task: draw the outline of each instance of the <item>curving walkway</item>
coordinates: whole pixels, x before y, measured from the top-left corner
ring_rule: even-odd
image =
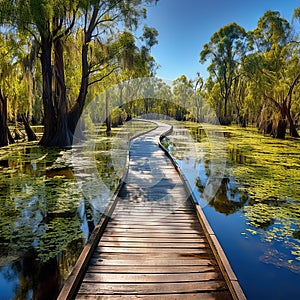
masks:
[[[220,299],[245,299],[243,294],[234,275],[225,273],[227,269],[222,260],[223,252],[216,248],[210,239],[211,229],[204,228],[206,223],[200,220],[198,210],[192,200],[186,187],[171,161],[159,146],[159,137],[170,129],[169,125],[157,122],[158,127],[154,130],[136,138],[132,142],[130,153],[129,171],[125,182],[118,195],[117,204],[112,215],[90,260],[86,271],[77,293],[76,299]],[[225,265],[228,263],[225,256]]]

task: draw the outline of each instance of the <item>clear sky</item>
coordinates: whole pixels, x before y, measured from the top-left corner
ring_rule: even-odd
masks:
[[[153,47],[152,53],[160,67],[157,72],[157,76],[166,79],[172,80],[184,74],[191,78],[195,78],[198,71],[202,76],[206,77],[206,66],[202,66],[199,62],[199,54],[205,43],[209,42],[211,36],[222,27],[232,22],[235,22],[247,30],[251,30],[256,27],[258,19],[263,15],[266,10],[278,10],[284,18],[291,22],[293,12],[295,8],[300,6],[300,0],[246,0],[242,1],[236,0],[166,0],[160,0],[156,6],[148,8],[148,17],[145,23],[151,27],[155,27],[159,33],[159,44]]]

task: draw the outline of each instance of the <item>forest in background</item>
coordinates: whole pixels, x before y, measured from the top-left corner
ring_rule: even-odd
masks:
[[[208,42],[200,50],[200,63],[208,63],[208,77],[204,78],[198,73],[193,79],[183,75],[173,81],[172,86],[159,79],[155,79],[153,97],[145,98],[141,92],[144,88],[137,78],[154,77],[158,64],[151,55],[151,48],[158,43],[158,31],[145,25],[146,11],[147,6],[156,4],[157,0],[107,0],[103,1],[87,0],[65,1],[57,0],[47,1],[23,0],[9,1],[3,0],[0,9],[0,133],[0,145],[4,146],[20,137],[18,129],[21,123],[25,127],[29,140],[37,139],[29,124],[42,124],[44,128],[40,144],[46,146],[72,146],[75,129],[85,107],[94,99],[101,95],[106,96],[90,112],[90,120],[103,114],[108,129],[141,114],[157,113],[181,120],[190,120],[200,122],[214,121],[211,110],[216,114],[220,123],[225,125],[236,123],[244,126],[255,124],[262,133],[271,135],[276,138],[283,138],[288,134],[293,137],[300,137],[297,130],[300,110],[300,40],[299,31],[300,7],[294,10],[293,20],[287,21],[276,11],[268,11],[257,21],[257,27],[248,32],[236,23],[226,25],[213,34]],[[113,86],[112,94],[104,93]],[[14,133],[10,133],[8,124],[14,129]]]

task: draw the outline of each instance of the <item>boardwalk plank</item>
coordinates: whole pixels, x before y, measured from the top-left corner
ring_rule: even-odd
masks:
[[[168,227],[162,227],[160,228],[155,228],[147,229],[147,233],[151,235],[153,233],[162,233],[177,234],[190,234],[192,233],[197,234],[200,232],[196,229],[191,228],[187,229],[183,229],[175,227],[172,228]],[[107,234],[114,233],[120,233],[124,234],[129,233],[141,233],[141,234],[145,233],[145,228],[126,228],[108,227],[106,231]]]
[[[142,232],[138,231],[140,232],[110,232],[109,235],[111,237],[126,237],[131,238],[129,237],[134,237],[139,238],[137,237],[146,238],[170,238],[187,239],[189,238],[194,240],[196,239],[205,237],[204,233],[200,232],[196,233],[186,233],[184,234],[180,233],[176,234],[176,233],[156,232],[152,232],[150,233],[146,232]]]
[[[174,273],[178,274],[183,273],[202,273],[207,272],[216,271],[216,268],[212,265],[208,265],[201,266],[203,265],[197,266],[198,265],[186,266],[178,266],[174,265],[168,266],[149,266],[133,265],[135,266],[129,265],[103,265],[97,266],[91,265],[88,269],[88,273],[103,273],[114,272],[120,274],[125,274],[127,273],[132,274],[134,271],[134,274],[169,274]]]
[[[184,246],[186,244],[190,244],[207,242],[207,240],[208,239],[196,237],[198,238],[178,238],[180,239],[175,238],[171,238],[161,237],[162,238],[156,237],[139,237],[141,236],[133,237],[127,237],[129,236],[124,237],[120,236],[121,237],[113,236],[106,236],[101,239],[101,242],[132,242],[159,243],[172,243],[178,245],[178,247]]]
[[[214,292],[204,293],[206,292],[198,293],[173,294],[167,294],[145,295],[100,295],[102,296],[96,295],[85,295],[79,294],[77,298],[79,300],[100,300],[98,299],[105,300],[135,300],[139,299],[144,300],[226,300],[233,299],[229,292],[223,291],[221,292]]]
[[[213,257],[205,258],[195,258],[195,259],[188,257],[189,258],[177,257],[168,257],[167,259],[163,258],[151,257],[151,258],[138,261],[135,259],[130,259],[132,256],[128,259],[128,257],[119,257],[121,256],[115,257],[106,257],[108,258],[96,256],[90,260],[90,265],[97,266],[103,266],[101,265],[112,266],[116,265],[123,266],[132,266],[132,270],[134,271],[135,266],[139,265],[142,266],[178,266],[176,267],[185,266],[206,266],[217,265],[216,261]]]
[[[173,248],[192,249],[205,248],[209,247],[209,243],[205,242],[201,243],[188,243],[190,244],[183,243],[179,243],[175,242],[171,243],[165,242],[156,242],[148,243],[144,241],[145,242],[122,242],[118,241],[112,242],[101,241],[100,243],[100,247],[116,247],[137,248],[146,248],[144,249],[151,248],[155,248],[159,251],[162,248]]]
[[[174,248],[170,247],[166,248],[162,247],[120,247],[122,246],[114,247],[104,247],[102,246],[98,247],[96,251],[100,254],[113,253],[118,253],[122,254],[123,253],[128,254],[126,253],[138,254],[143,253],[141,254],[151,255],[159,253],[160,254],[172,254],[174,253],[179,254],[183,253],[184,254],[196,254],[194,255],[202,254],[206,254],[209,249],[210,249],[208,245],[203,246],[205,247],[199,248],[201,247],[195,248]]]
[[[93,273],[87,272],[83,282],[88,283],[96,283],[94,284],[103,283],[107,283],[111,282],[118,283],[133,283],[137,284],[142,283],[166,283],[189,282],[199,282],[206,281],[219,280],[222,278],[220,273],[216,272],[189,273],[181,274],[182,273],[164,274],[166,273],[158,274],[119,274],[114,269],[114,273]]]
[[[119,229],[139,229],[152,231],[153,230],[163,230],[161,229],[168,230],[188,230],[198,228],[196,229],[200,228],[200,225],[195,223],[193,224],[189,223],[185,223],[163,224],[152,225],[146,224],[125,224],[121,222],[115,222],[117,223],[112,223],[107,225],[107,230],[118,228]]]
[[[224,281],[200,281],[198,282],[190,282],[168,283],[135,283],[128,284],[108,283],[89,283],[83,282],[81,285],[80,294],[93,294],[97,295],[114,294],[121,294],[126,295],[127,293],[134,294],[153,294],[160,293],[158,294],[171,293],[185,293],[206,292],[211,291],[226,290],[227,287]]]

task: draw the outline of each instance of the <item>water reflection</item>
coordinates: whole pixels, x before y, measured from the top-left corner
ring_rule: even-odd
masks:
[[[287,269],[293,272],[300,273],[300,228],[299,181],[300,175],[299,160],[300,142],[295,140],[279,141],[258,135],[255,129],[243,129],[231,127],[225,128],[227,143],[227,171],[221,181],[220,186],[214,198],[209,201],[205,199],[204,191],[210,172],[211,155],[207,139],[201,125],[189,124],[188,128],[196,143],[199,153],[194,163],[197,163],[198,172],[190,170],[193,176],[189,176],[191,185],[195,185],[197,189],[195,194],[201,206],[205,206],[204,202],[216,212],[228,216],[237,214],[241,215],[239,226],[245,228],[239,233],[240,237],[237,243],[243,243],[242,239],[252,239],[254,249],[257,247],[266,250],[256,259],[265,264]],[[180,132],[176,132],[166,140],[166,145],[179,163],[183,164],[185,160],[184,153],[184,143],[182,139],[177,149],[176,137]],[[226,234],[226,230],[219,228],[221,234]],[[232,224],[228,218],[228,231]],[[236,218],[233,218],[235,224],[237,224]],[[261,272],[266,271],[261,266]],[[214,217],[210,208],[209,213]],[[186,144],[186,148],[191,146]],[[289,150],[293,148],[293,153]]]
[[[89,236],[103,213],[106,204],[119,182],[120,170],[115,170],[115,165],[112,161],[111,151],[118,138],[119,129],[114,129],[109,137],[102,128],[95,137],[95,149],[91,152],[79,153],[80,144],[71,150],[63,150],[40,147],[33,143],[19,144],[0,149],[0,292],[0,300],[13,299],[56,299],[61,287],[74,265]],[[149,127],[139,121],[137,125],[130,125],[129,131],[133,134],[137,131],[142,131]],[[121,135],[123,139],[129,137],[129,133]]]
[[[45,149],[32,144],[12,146],[1,150],[1,170],[0,185],[1,189],[0,202],[0,252],[1,290],[3,299],[54,299],[57,295],[61,284],[77,257],[85,242],[82,235],[81,222],[76,212],[80,201],[80,194],[76,188],[76,182],[68,161],[63,164],[56,163],[64,155],[64,151],[53,149]]]
[[[230,181],[230,178],[226,177],[222,179],[221,184],[216,195],[208,204],[213,207],[216,211],[226,215],[232,214],[240,210],[248,202],[249,198],[248,194],[244,191],[240,191],[237,185],[236,185]],[[200,197],[202,197],[205,185],[201,181],[200,177],[197,177],[195,184],[198,189]]]

